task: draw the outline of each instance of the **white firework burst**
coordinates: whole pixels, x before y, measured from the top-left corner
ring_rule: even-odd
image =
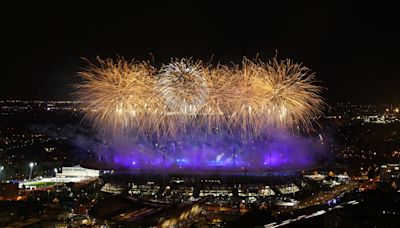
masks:
[[[176,59],[168,64],[161,67],[159,75],[158,90],[164,99],[168,109],[173,113],[182,114],[195,114],[203,106],[206,101],[208,93],[207,82],[204,75],[203,66],[201,61],[194,62],[190,59]]]

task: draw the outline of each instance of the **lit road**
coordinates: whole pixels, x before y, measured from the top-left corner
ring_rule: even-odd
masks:
[[[316,209],[315,211],[311,212],[309,211],[293,217],[279,222],[274,222],[267,224],[262,227],[267,228],[272,228],[283,227],[288,225],[291,224],[296,225],[293,227],[297,227],[296,221],[297,222],[303,220],[304,220],[317,217],[325,214],[330,211],[335,210],[341,209],[345,206],[358,205],[356,204],[360,203],[354,200],[352,201],[346,202],[339,205],[338,205],[323,209],[321,207],[317,208]]]
[[[278,222],[272,222],[263,226],[267,228],[272,228],[285,226],[297,221],[310,218],[316,217],[324,214],[328,211],[334,210],[338,209],[343,208],[343,205],[354,205],[359,203],[355,201],[346,202],[336,206],[328,207],[325,203],[334,198],[345,192],[347,192],[359,187],[359,183],[355,182],[350,182],[347,184],[343,184],[335,187],[329,191],[323,191],[301,201],[298,207],[286,208],[281,211],[281,216],[283,217],[287,216],[286,220]],[[289,214],[294,213],[294,216]]]
[[[348,184],[344,184],[337,186],[335,186],[332,190],[319,192],[312,196],[306,199],[301,201],[298,207],[293,209],[302,209],[308,207],[317,205],[322,204],[336,197],[342,193],[350,191],[354,189],[355,188],[359,187],[359,183],[355,182],[349,182]]]

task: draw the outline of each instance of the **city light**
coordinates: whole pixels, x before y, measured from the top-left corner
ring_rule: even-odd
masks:
[[[34,162],[36,163],[33,162],[30,162],[29,165],[30,169],[29,173],[29,177],[28,180],[31,180],[32,178],[33,167],[38,163]]]
[[[400,227],[400,109],[398,53],[399,49],[398,8],[395,2],[376,1],[372,4],[354,2],[280,1],[241,1],[238,5],[228,1],[112,1],[104,2],[68,1],[32,1],[28,4],[21,1],[6,1],[13,4],[3,4],[0,22],[4,39],[2,49],[2,80],[0,92],[0,227],[231,227],[264,227],[271,228],[341,226]]]

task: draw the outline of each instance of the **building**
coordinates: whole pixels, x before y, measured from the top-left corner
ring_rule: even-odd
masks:
[[[276,186],[276,187],[281,194],[293,194],[300,191],[300,188],[293,183],[291,183],[291,184],[279,186]]]
[[[316,173],[315,174],[305,175],[304,174],[304,178],[305,178],[315,181],[321,181],[325,179],[325,175],[320,174]]]
[[[88,178],[93,177],[99,177],[100,173],[100,171],[99,170],[89,169],[78,166],[75,166],[71,167],[62,167],[61,172],[56,174],[56,177],[62,178],[75,177],[84,177]]]
[[[201,189],[200,190],[199,196],[202,197],[208,196],[219,197],[231,197],[233,196],[233,192],[232,187],[224,185],[220,185],[216,186],[214,185],[210,185],[212,186],[207,186]]]
[[[61,172],[57,172],[55,177],[38,177],[32,180],[25,180],[19,182],[19,188],[32,189],[30,190],[39,188],[48,187],[61,183],[66,183],[73,182],[75,183],[99,177],[100,171],[98,170],[89,169],[83,168],[79,166],[72,167],[62,167]]]
[[[266,197],[275,195],[275,192],[269,187],[271,186],[257,185],[239,185],[238,190],[238,196],[241,197],[257,197],[255,196],[262,197]]]
[[[126,190],[127,186],[121,183],[113,182],[105,183],[105,184],[106,185],[102,186],[101,191],[102,192],[113,194],[115,194],[115,195],[123,193]]]
[[[293,207],[298,206],[299,203],[300,202],[294,199],[290,198],[283,197],[285,198],[280,198],[276,199],[275,203],[273,203],[277,206],[289,207]]]
[[[137,185],[133,183],[131,189],[127,192],[130,193],[132,195],[138,195],[142,197],[156,197],[160,189],[160,186],[155,184],[154,182],[148,182],[145,184],[141,185]]]
[[[18,197],[18,184],[14,183],[0,183],[0,199],[8,199],[16,197]]]
[[[382,181],[384,181],[388,182],[396,180],[400,180],[400,164],[388,164],[384,165],[381,165],[380,170],[380,177]]]
[[[179,186],[181,185],[176,186],[172,185],[173,186],[166,186],[166,187],[162,195],[165,196],[169,196],[179,198],[187,197],[191,197],[194,196],[194,187],[190,186]]]

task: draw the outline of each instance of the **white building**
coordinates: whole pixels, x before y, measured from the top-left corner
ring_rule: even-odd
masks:
[[[101,192],[104,192],[114,194],[120,194],[124,191],[126,187],[119,183],[105,183],[105,185],[101,187]]]
[[[278,186],[276,187],[281,194],[292,194],[300,191],[300,188],[296,185],[293,183],[292,183],[288,185]]]
[[[239,185],[238,192],[239,197],[256,197],[254,196],[266,197],[270,196],[275,195],[275,192],[269,187],[271,186],[263,186],[259,185],[249,186],[245,186]]]
[[[56,174],[56,177],[60,178],[73,177],[87,177],[85,178],[94,177],[99,177],[100,172],[99,170],[89,169],[78,166],[75,166],[71,167],[63,167],[61,168],[61,172]]]
[[[132,183],[132,187],[131,188],[128,192],[129,193],[132,195],[147,196],[155,196],[157,195],[160,188],[160,186],[154,184],[154,182],[147,182],[147,184],[139,185]]]
[[[317,174],[304,175],[304,178],[308,178],[308,179],[316,181],[320,181],[325,179],[325,175],[320,174],[316,173]]]
[[[98,170],[89,169],[83,168],[79,166],[75,166],[73,167],[63,167],[61,168],[61,172],[57,172],[55,177],[38,177],[33,180],[27,180],[19,182],[19,187],[25,186],[26,188],[35,189],[37,184],[46,183],[59,183],[78,182],[90,179],[99,177],[100,171]]]
[[[299,203],[300,202],[294,199],[288,198],[281,198],[276,200],[275,205],[280,206],[289,207],[293,207],[298,206]]]
[[[199,196],[201,197],[208,196],[218,197],[219,196],[228,197],[232,197],[233,196],[233,192],[231,187],[225,186],[212,186],[212,187],[201,189],[200,190]]]

